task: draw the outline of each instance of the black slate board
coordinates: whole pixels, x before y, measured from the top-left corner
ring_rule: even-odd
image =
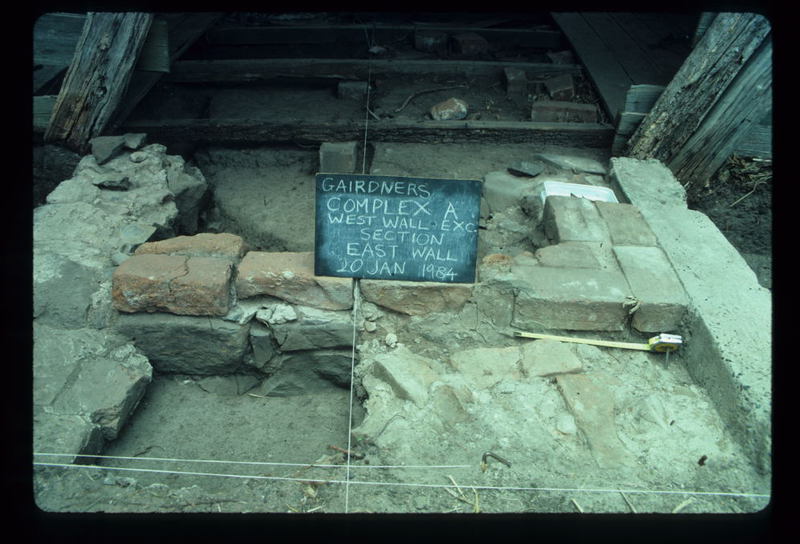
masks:
[[[481,186],[480,180],[457,180],[347,174],[316,174],[315,275],[325,276],[455,283],[474,283],[475,277]]]

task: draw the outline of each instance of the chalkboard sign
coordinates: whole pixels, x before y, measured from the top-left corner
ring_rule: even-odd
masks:
[[[315,275],[325,276],[458,283],[474,283],[475,277],[481,186],[481,181],[341,174],[316,174]]]

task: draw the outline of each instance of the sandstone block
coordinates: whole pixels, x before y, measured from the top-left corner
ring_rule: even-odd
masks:
[[[687,311],[688,299],[681,283],[663,251],[659,247],[615,246],[613,250],[630,286],[632,294],[640,305],[633,315],[631,323],[633,327],[642,332],[664,332],[677,331]]]
[[[233,374],[240,369],[249,339],[249,326],[235,323],[216,318],[174,315],[167,313],[137,313],[133,314],[120,314],[114,326],[116,330],[125,336],[132,339],[135,344],[148,358],[155,369],[160,372],[196,375],[220,375]]]
[[[463,100],[456,98],[452,98],[438,103],[431,107],[430,112],[432,119],[441,121],[442,120],[458,120],[463,119],[467,116],[468,108],[468,104]]]
[[[461,351],[451,355],[450,363],[462,376],[476,387],[482,389],[488,389],[505,379],[519,380],[523,377],[518,364],[521,357],[520,347],[513,346],[505,348],[478,348]]]
[[[521,347],[521,357],[520,364],[524,375],[532,376],[548,376],[560,374],[580,372],[582,368],[582,363],[572,350],[569,345],[563,342],[543,339],[525,343]]]
[[[557,386],[576,421],[577,425],[584,435],[599,466],[609,468],[629,464],[628,459],[629,454],[617,436],[614,412],[614,392],[604,378],[598,375],[580,374],[561,374],[556,377]]]
[[[238,260],[244,255],[247,249],[245,242],[240,236],[228,233],[200,233],[193,236],[180,236],[154,242],[147,242],[139,246],[135,251],[134,255],[151,254],[158,254],[188,256],[218,257]]]
[[[556,243],[571,241],[596,242],[606,242],[610,240],[607,228],[593,202],[584,198],[561,196],[549,196],[546,200],[543,215],[543,223],[545,232],[548,238]]]
[[[353,302],[353,294],[352,279],[320,276],[314,275],[314,256],[312,252],[257,252],[251,251],[245,255],[238,267],[238,273],[235,283],[238,298],[246,298],[258,295],[268,295],[283,299],[287,302],[329,310],[342,310],[352,308]]]
[[[307,307],[296,307],[297,319],[281,324],[273,324],[272,329],[280,351],[291,351],[352,346],[353,336],[353,328],[351,311],[330,311]]]
[[[419,407],[424,406],[428,398],[428,388],[437,378],[432,362],[424,357],[415,354],[406,348],[401,346],[390,352],[376,356],[375,360],[370,369],[372,375],[390,385],[395,395],[399,398],[413,402]]]
[[[123,262],[114,272],[112,280],[112,295],[115,309],[125,312],[148,312],[165,311],[181,315],[224,316],[229,311],[230,297],[231,263],[226,260],[209,257],[189,257],[153,254],[142,254],[130,258]]]
[[[623,203],[615,203],[598,201],[594,203],[598,211],[607,226],[612,243],[619,246],[657,246],[657,240],[654,234],[638,209],[631,204]]]
[[[394,281],[380,280],[361,280],[359,286],[364,299],[377,305],[408,315],[423,315],[436,312],[460,310],[472,294],[473,284],[446,284],[431,282]]]
[[[326,142],[322,143],[319,149],[319,172],[324,173],[354,173],[357,161],[357,142],[352,141],[350,142]]]
[[[544,329],[617,331],[624,330],[628,311],[622,306],[630,292],[627,281],[618,270],[577,269],[536,266],[519,266],[513,268],[510,277],[510,283],[519,290],[514,303],[514,314],[512,325],[521,329],[533,331]]]
[[[581,242],[570,241],[540,248],[535,252],[535,256],[542,266],[573,268],[581,268],[598,269],[602,267],[600,262],[595,253],[596,249],[592,248],[589,244],[594,244],[591,242]]]
[[[537,101],[532,105],[531,116],[531,120],[535,122],[562,122],[585,123],[596,123],[598,120],[598,113],[596,105],[559,101]]]

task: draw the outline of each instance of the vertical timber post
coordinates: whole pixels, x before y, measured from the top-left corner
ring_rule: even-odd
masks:
[[[118,108],[126,92],[131,76],[153,20],[153,15],[146,13],[88,13],[74,56],[55,104],[45,135],[45,141],[60,142],[81,154],[87,150],[90,139],[101,134]]]
[[[755,104],[747,104],[745,97],[748,93],[762,105],[771,88],[771,25],[765,17],[753,13],[720,13],[715,18],[694,49],[631,138],[628,148],[628,156],[641,159],[654,158],[666,163],[672,171],[693,176],[709,172],[709,168],[685,168],[694,154],[708,154],[709,164],[720,160],[717,154],[730,147],[739,134],[738,129],[728,131],[729,125],[747,117],[746,110]],[[758,89],[751,89],[741,83],[749,81],[758,83]]]

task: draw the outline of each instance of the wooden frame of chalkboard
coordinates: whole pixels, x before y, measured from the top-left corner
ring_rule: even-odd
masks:
[[[317,174],[315,188],[315,275],[325,276],[453,283],[474,283],[480,210],[481,180],[438,179],[350,174]]]

